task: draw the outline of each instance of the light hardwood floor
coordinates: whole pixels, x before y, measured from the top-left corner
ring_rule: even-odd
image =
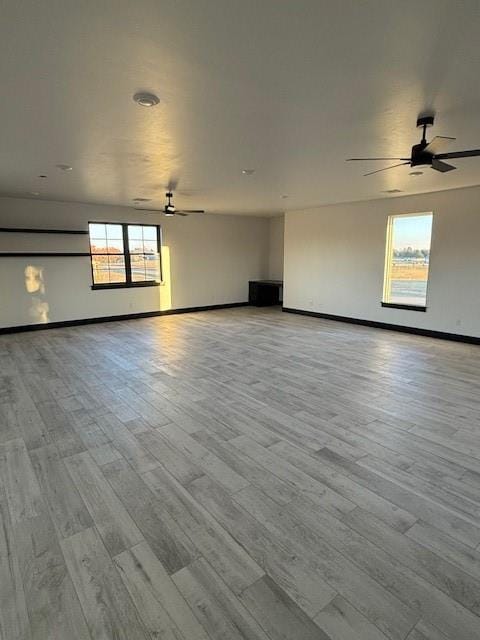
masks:
[[[4,640],[158,640],[474,640],[480,638],[480,347],[284,314],[276,310],[243,308],[0,336],[0,637]]]

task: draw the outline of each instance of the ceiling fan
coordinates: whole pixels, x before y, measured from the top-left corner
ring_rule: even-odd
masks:
[[[203,210],[178,210],[172,202],[173,194],[170,190],[166,193],[167,202],[163,209],[156,209],[140,207],[134,207],[138,210],[150,212],[154,213],[161,212],[166,216],[172,217],[175,216],[187,216],[191,214],[203,214],[206,212]]]
[[[437,171],[444,173],[456,169],[456,167],[443,161],[446,159],[463,158],[467,157],[480,156],[480,149],[443,153],[443,150],[456,139],[452,137],[436,136],[428,143],[426,139],[426,132],[427,128],[433,126],[434,120],[434,115],[418,117],[417,122],[417,128],[423,128],[422,138],[420,143],[413,146],[411,150],[411,156],[408,158],[387,157],[377,158],[350,158],[346,161],[370,161],[397,160],[401,161],[400,163],[364,174],[364,176],[368,176],[380,172],[400,166],[409,165],[412,167],[421,166],[428,166]]]

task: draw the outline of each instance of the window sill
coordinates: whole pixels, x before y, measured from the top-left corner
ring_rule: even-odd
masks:
[[[146,287],[156,287],[161,286],[162,283],[154,281],[148,281],[144,282],[117,283],[94,284],[90,286],[92,290],[117,289],[133,288]]]
[[[381,304],[382,307],[397,309],[409,310],[414,311],[426,312],[427,308],[426,306],[417,305],[413,305],[397,303],[388,303],[382,301]]]

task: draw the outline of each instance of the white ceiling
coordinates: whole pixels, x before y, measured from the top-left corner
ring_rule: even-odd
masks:
[[[474,0],[148,0],[3,0],[0,27],[0,194],[22,196],[37,190],[41,198],[127,205],[136,197],[153,198],[152,204],[163,204],[165,186],[171,176],[180,176],[177,205],[216,212],[265,214],[327,203],[384,197],[383,190],[397,188],[408,194],[480,184],[480,158],[455,160],[458,170],[443,175],[426,168],[424,176],[413,178],[405,167],[365,178],[361,174],[376,167],[371,163],[345,163],[350,156],[405,155],[420,138],[414,124],[419,111],[435,109],[437,116],[433,134],[458,137],[454,149],[480,148],[480,2]],[[151,110],[137,106],[131,98],[138,90],[154,91],[162,103]],[[68,174],[54,168],[58,162],[74,166]],[[242,176],[241,168],[256,168],[254,176]]]

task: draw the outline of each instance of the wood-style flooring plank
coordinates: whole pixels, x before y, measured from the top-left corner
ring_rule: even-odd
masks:
[[[55,529],[45,508],[43,514],[19,522],[14,530],[16,551],[23,583],[32,640],[44,640],[48,638],[68,638],[72,640],[90,640],[90,636],[77,595],[56,535]]]
[[[180,526],[198,550],[199,554],[207,560],[216,572],[231,589],[237,594],[241,592],[264,575],[264,571],[234,539],[212,516],[203,506],[196,501],[186,489],[164,470],[159,468],[144,475],[145,481],[157,495],[162,505]]]
[[[377,546],[381,548],[455,600],[478,615],[480,614],[480,581],[476,579],[430,550],[417,543],[412,539],[392,529],[370,514],[357,509],[344,517],[343,521]]]
[[[53,522],[61,538],[67,537],[93,525],[93,521],[66,468],[64,462],[60,457],[55,445],[48,445],[31,451],[30,456],[43,495],[48,504]]]
[[[445,633],[450,633],[452,638],[466,640],[475,636],[475,630],[478,624],[478,617],[396,559],[382,548],[376,545],[343,522],[327,512],[321,512],[312,508],[312,504],[306,497],[289,503],[287,510],[295,519],[299,519],[307,527],[365,571],[382,586],[417,613],[418,617],[442,628]]]
[[[232,493],[248,486],[249,482],[202,445],[175,425],[167,425],[159,430],[162,435],[175,447],[182,453],[195,461],[198,466],[226,489]]]
[[[258,464],[229,442],[220,441],[212,435],[207,430],[201,430],[192,435],[197,440],[204,446],[213,452],[231,468],[251,483],[257,486],[273,499],[280,504],[286,504],[298,495],[298,491],[295,487],[269,472],[266,468]]]
[[[468,519],[462,518],[446,506],[432,501],[428,498],[404,487],[359,465],[343,458],[325,447],[316,454],[324,463],[348,475],[360,484],[379,494],[386,499],[424,520],[462,542],[474,548],[480,543],[480,526],[476,526]]]
[[[357,483],[349,477],[331,469],[315,457],[284,441],[280,441],[269,449],[296,467],[324,484],[356,505],[364,508],[386,522],[391,526],[401,531],[405,531],[416,521],[416,517],[367,488]]]
[[[65,463],[74,483],[88,509],[105,545],[111,554],[115,555],[128,548],[142,541],[143,537],[139,529],[128,512],[114,492],[101,472],[88,453],[82,453],[65,459]]]
[[[204,628],[197,619],[165,569],[145,541],[123,552],[115,557],[115,561],[127,589],[140,614],[145,625],[153,638],[160,638],[180,640],[207,640],[208,636]]]
[[[307,495],[322,508],[329,510],[335,513],[347,513],[355,508],[356,504],[291,464],[283,458],[279,457],[270,449],[266,449],[254,441],[244,436],[232,439],[231,444],[260,465],[265,467],[269,472],[284,480],[299,492]]]
[[[41,515],[43,511],[43,502],[40,488],[29,456],[23,439],[17,438],[0,445],[0,478],[4,485],[11,518],[14,525],[22,521]]]
[[[103,467],[102,472],[108,481],[119,499],[132,518],[152,549],[169,573],[174,573],[183,567],[191,563],[198,555],[196,547],[175,520],[164,507],[161,501],[149,488],[142,479],[124,459],[119,459]]]
[[[424,522],[419,520],[406,532],[406,536],[434,552],[443,559],[455,565],[476,579],[480,581],[480,549],[474,550],[447,535]]]
[[[102,430],[106,433],[112,443],[114,441],[114,446],[132,466],[139,474],[153,469],[158,466],[158,462],[150,452],[142,446],[121,421],[112,414],[107,413],[96,420]]]
[[[176,585],[193,610],[199,621],[206,629],[213,640],[223,640],[227,638],[231,640],[269,640],[268,636],[247,610],[203,559],[199,559],[172,576]]]
[[[248,552],[252,557],[305,612],[312,617],[336,595],[335,589],[328,584],[314,566],[300,554],[294,553],[269,534],[268,530],[237,504],[227,492],[209,478],[205,476],[192,482],[189,486],[189,491]]]
[[[417,613],[403,603],[370,577],[354,563],[336,550],[333,546],[320,539],[312,530],[299,524],[297,520],[254,487],[248,487],[235,495],[234,499],[263,525],[271,534],[294,553],[302,554],[318,573],[340,594],[350,601],[363,614],[383,630],[388,637],[397,640],[403,639],[418,619]]]
[[[204,472],[200,466],[194,460],[189,457],[187,452],[183,453],[174,446],[157,430],[137,434],[137,438],[152,454],[181,484],[186,485],[192,481],[203,476]]]
[[[100,537],[94,527],[80,532],[62,541],[62,549],[85,615],[92,638],[111,638],[117,640],[149,640],[149,636],[129,595]]]
[[[331,640],[386,640],[387,636],[382,633],[379,628],[370,622],[356,609],[345,599],[339,595],[330,603],[315,617],[315,621],[320,628],[326,632]]]
[[[269,576],[264,576],[242,592],[240,598],[243,604],[267,632],[270,638],[277,640],[330,640],[330,636],[323,632]]]
[[[408,636],[406,640],[444,640],[447,638],[438,628],[423,621],[420,621],[411,632]]]
[[[23,586],[14,538],[14,533],[3,487],[0,486],[0,592],[0,638],[7,638],[11,640],[30,640],[31,636]]]

